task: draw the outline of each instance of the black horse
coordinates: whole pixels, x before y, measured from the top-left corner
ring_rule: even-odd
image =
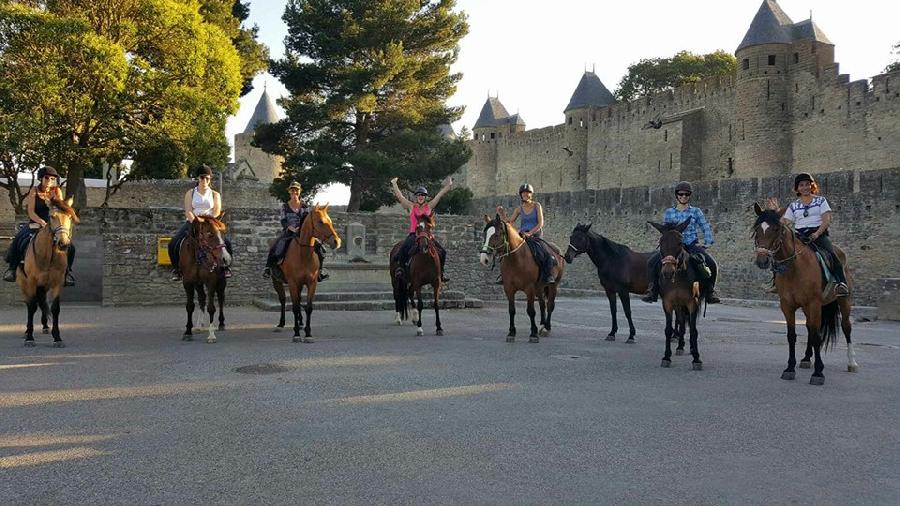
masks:
[[[652,253],[636,253],[626,246],[615,242],[590,230],[591,223],[584,225],[579,223],[574,227],[565,256],[566,263],[571,263],[580,253],[587,253],[597,268],[598,276],[608,298],[612,320],[612,329],[605,340],[614,341],[618,329],[617,318],[616,295],[620,298],[629,326],[629,334],[628,343],[634,343],[635,329],[632,320],[629,293],[641,294],[646,292],[648,285],[648,260]]]

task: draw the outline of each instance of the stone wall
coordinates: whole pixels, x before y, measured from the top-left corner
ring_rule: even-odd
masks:
[[[831,229],[832,241],[847,252],[855,284],[855,304],[874,305],[881,291],[879,278],[900,277],[900,187],[900,169],[865,171],[843,171],[817,175],[822,191],[833,207],[835,216]],[[784,204],[792,197],[792,176],[734,179],[695,183],[692,204],[701,208],[712,224],[716,244],[710,251],[716,258],[721,267],[720,291],[724,297],[755,299],[775,299],[764,290],[772,275],[753,266],[753,244],[748,234],[755,217],[752,206],[755,201],[764,204],[766,196],[778,196]],[[542,194],[537,197],[544,207],[546,238],[564,248],[575,223],[593,222],[593,230],[639,251],[649,251],[657,245],[658,233],[646,224],[647,220],[661,221],[664,210],[673,204],[673,185],[665,185]],[[583,256],[567,267],[564,288],[600,289],[595,268],[588,257]],[[479,214],[489,213],[492,217],[497,204],[511,209],[517,204],[512,196],[477,199],[472,208]],[[481,296],[499,292],[486,285]]]

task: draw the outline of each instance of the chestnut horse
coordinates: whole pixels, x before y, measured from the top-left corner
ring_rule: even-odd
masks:
[[[803,244],[791,227],[782,223],[781,218],[786,210],[764,210],[757,203],[753,206],[758,217],[751,232],[755,242],[755,264],[761,269],[771,269],[775,274],[775,284],[780,300],[780,307],[785,318],[789,348],[788,367],[782,372],[782,379],[795,380],[795,347],[796,343],[795,312],[801,307],[805,315],[808,338],[805,355],[800,364],[800,368],[809,368],[811,356],[815,355],[814,371],[810,379],[810,385],[824,385],[823,364],[820,353],[823,343],[826,347],[836,341],[838,312],[841,318],[840,324],[847,343],[848,372],[857,372],[859,367],[855,359],[855,352],[851,340],[850,297],[835,298],[833,290],[825,293],[826,286],[817,257],[812,248]],[[845,267],[848,286],[853,287],[844,252],[835,246],[834,251]]]
[[[551,318],[555,305],[555,298],[564,270],[563,259],[556,251],[552,252],[556,260],[557,267],[555,277],[556,283],[548,285],[543,283],[539,276],[540,269],[524,239],[511,223],[504,222],[498,214],[492,219],[485,215],[484,240],[480,255],[481,265],[488,266],[490,256],[501,260],[501,273],[505,293],[507,297],[510,325],[506,341],[515,342],[516,329],[514,324],[515,316],[515,294],[519,291],[525,292],[527,299],[527,313],[530,319],[531,330],[529,343],[539,343],[539,336],[548,336],[551,331]],[[536,298],[539,302],[541,327],[540,331],[535,323],[535,315],[534,302]]]
[[[334,228],[333,223],[327,212],[328,205],[322,206],[315,205],[304,220],[298,233],[289,243],[281,267],[284,278],[290,290],[294,320],[294,331],[293,342],[312,343],[310,321],[317,284],[320,266],[318,257],[315,253],[315,241],[319,240],[334,249],[340,248],[341,240]],[[301,297],[304,286],[307,291],[305,310],[306,314],[305,335],[302,339],[299,330],[303,320],[301,313]]]
[[[395,306],[398,325],[407,315],[407,301],[413,306],[413,323],[417,326],[416,335],[421,337],[424,333],[422,326],[422,315],[423,311],[422,288],[429,284],[433,290],[433,302],[436,319],[436,335],[442,337],[443,333],[439,313],[439,297],[442,286],[442,274],[440,266],[440,258],[434,242],[433,231],[435,227],[435,217],[433,211],[429,216],[419,216],[415,234],[415,249],[410,256],[408,274],[406,269],[400,269],[394,260],[397,251],[403,244],[404,240],[393,247],[391,253],[392,283],[394,290]]]
[[[223,234],[226,228],[221,218],[205,217],[198,217],[192,222],[190,232],[181,243],[179,251],[179,267],[187,300],[186,304],[187,320],[183,340],[192,341],[194,301],[195,291],[200,308],[205,305],[209,316],[207,343],[215,343],[217,339],[214,330],[214,322],[216,311],[215,298],[218,297],[219,306],[218,331],[225,331],[224,312],[226,279],[224,275],[224,266],[231,262],[225,247]]]
[[[677,355],[681,355],[684,347],[683,334],[686,324],[690,331],[690,349],[693,359],[691,369],[697,371],[702,370],[702,362],[699,355],[697,321],[700,307],[700,279],[691,264],[690,254],[684,247],[682,233],[691,221],[688,219],[678,224],[670,223],[662,224],[647,222],[661,233],[659,242],[662,264],[658,277],[661,300],[666,319],[665,336],[665,352],[660,366],[666,368],[671,367],[671,341],[678,331],[673,324],[673,314],[681,333]]]
[[[591,230],[591,223],[584,225],[578,223],[570,235],[569,244],[564,256],[567,263],[572,263],[578,255],[586,252],[597,268],[599,279],[608,299],[612,321],[612,328],[606,338],[607,341],[615,341],[615,336],[618,329],[616,296],[620,298],[629,326],[629,335],[627,343],[634,343],[635,329],[632,320],[629,293],[642,294],[646,292],[648,285],[648,261],[653,253],[636,253],[626,246],[615,242]]]
[[[74,226],[80,221],[71,206],[74,199],[70,198],[64,202],[54,199],[51,205],[50,222],[34,235],[26,249],[24,265],[19,266],[16,281],[24,297],[27,308],[27,321],[24,345],[29,348],[35,346],[33,331],[34,315],[39,306],[45,316],[48,311],[48,299],[50,303],[50,311],[52,315],[52,334],[54,341],[53,345],[60,348],[65,347],[59,331],[60,294],[63,289],[67,264],[67,255]]]

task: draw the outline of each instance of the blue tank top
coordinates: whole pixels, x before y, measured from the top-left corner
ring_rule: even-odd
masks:
[[[523,207],[520,206],[520,215],[521,219],[520,224],[520,232],[529,231],[538,226],[538,213],[537,204],[535,204],[533,209],[531,213],[526,213]],[[534,235],[540,236],[540,231]]]

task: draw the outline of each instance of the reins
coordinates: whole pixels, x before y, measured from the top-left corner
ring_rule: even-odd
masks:
[[[775,258],[775,254],[781,250],[784,245],[784,224],[778,223],[779,233],[775,249],[771,249],[760,247],[755,234],[754,241],[756,247],[755,251],[759,254],[762,253],[769,257],[771,267],[770,269],[773,273],[778,274],[786,272],[790,266],[789,264],[798,256],[799,252],[796,246],[796,232],[790,231],[792,242],[792,246],[794,251],[792,255],[786,258],[779,260]]]

